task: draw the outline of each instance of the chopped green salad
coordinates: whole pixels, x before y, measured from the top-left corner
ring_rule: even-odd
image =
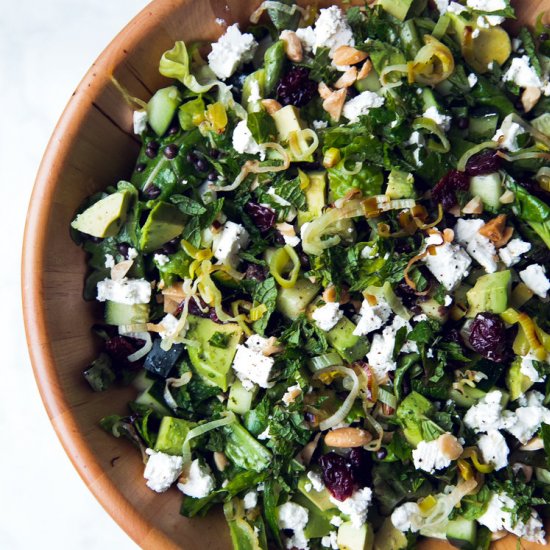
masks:
[[[211,45],[178,42],[161,56],[159,72],[170,80],[145,103],[113,80],[134,111],[134,129],[142,143],[133,173],[85,202],[72,223],[74,238],[88,254],[90,268],[83,294],[104,304],[104,320],[94,328],[103,350],[83,374],[95,392],[117,385],[133,385],[136,391],[126,416],[110,415],[99,422],[112,435],[129,439],[142,453],[145,483],[153,492],[181,491],[183,516],[201,516],[223,506],[234,549],[321,548],[398,550],[413,547],[423,536],[444,539],[463,549],[484,549],[507,532],[544,545],[543,517],[550,500],[550,251],[550,28],[541,20],[512,38],[500,24],[515,17],[508,0],[381,0],[363,7],[302,8],[283,0],[262,2],[246,28],[219,19],[221,38]]]

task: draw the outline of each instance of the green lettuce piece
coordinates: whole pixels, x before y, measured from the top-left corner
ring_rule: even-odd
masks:
[[[332,197],[335,200],[344,196],[350,189],[355,188],[359,189],[365,196],[369,196],[381,194],[384,180],[383,171],[379,168],[374,166],[364,165],[358,173],[351,173],[346,167],[345,160],[341,160],[336,166],[328,169],[329,184]]]

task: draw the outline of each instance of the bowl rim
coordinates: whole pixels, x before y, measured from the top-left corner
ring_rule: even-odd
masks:
[[[169,550],[182,548],[137,511],[106,474],[78,427],[78,423],[62,390],[48,334],[46,315],[43,299],[44,293],[43,269],[46,246],[46,231],[49,210],[55,199],[56,184],[76,133],[81,126],[93,101],[111,81],[109,76],[123,61],[127,52],[138,46],[142,36],[152,30],[174,7],[173,0],[154,0],[129,21],[99,55],[76,88],[68,102],[49,140],[38,169],[28,206],[24,232],[21,263],[21,283],[23,314],[27,345],[35,378],[41,398],[51,423],[65,451],[81,478],[100,504],[133,541],[143,548],[161,548]],[[178,0],[178,7],[187,4],[193,0]]]

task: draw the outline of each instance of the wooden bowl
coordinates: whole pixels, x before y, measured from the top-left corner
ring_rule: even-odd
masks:
[[[98,393],[91,392],[82,376],[82,370],[97,354],[96,343],[89,332],[99,310],[81,298],[86,266],[84,254],[69,238],[69,223],[84,198],[130,175],[140,144],[132,132],[131,111],[110,81],[112,74],[135,96],[148,99],[153,91],[165,82],[158,72],[160,55],[178,39],[189,41],[215,39],[222,31],[215,18],[244,24],[259,1],[229,0],[156,0],[129,23],[99,57],[74,93],[48,145],[36,181],[28,213],[24,242],[22,277],[24,311],[27,338],[36,379],[50,419],[66,451],[82,478],[103,506],[127,533],[143,548],[227,549],[231,547],[222,513],[212,513],[206,518],[189,520],[179,515],[181,493],[174,489],[160,496],[145,487],[141,457],[129,444],[106,434],[98,427],[98,419],[107,414],[122,413],[133,394],[131,388]],[[522,21],[530,21],[545,7],[550,9],[550,0],[523,0],[519,8]],[[499,549],[515,548],[515,541],[510,537],[496,545]],[[429,541],[429,548],[446,548],[446,544]]]

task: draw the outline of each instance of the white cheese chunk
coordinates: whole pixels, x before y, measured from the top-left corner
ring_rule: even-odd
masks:
[[[169,263],[170,259],[167,255],[163,254],[154,254],[153,260],[161,267]]]
[[[468,254],[482,266],[487,273],[494,273],[497,269],[497,256],[496,249],[492,242],[486,237],[479,233],[479,229],[485,225],[484,221],[480,219],[458,219],[454,229],[455,237],[458,243],[466,247]]]
[[[503,10],[507,9],[507,4],[505,0],[467,0],[467,6],[472,9],[477,11],[488,12]]]
[[[436,106],[431,106],[424,112],[423,117],[430,119],[443,129],[445,132],[449,130],[451,125],[452,117],[441,113],[438,110]]]
[[[468,76],[468,81],[470,88],[472,88],[477,84],[478,80],[478,78],[476,74],[474,73],[470,73]]]
[[[338,550],[339,546],[337,540],[337,533],[336,531],[332,531],[327,535],[322,537],[321,540],[321,545],[326,548],[330,548],[334,550]]]
[[[543,84],[541,80],[530,63],[530,59],[527,55],[521,56],[523,57],[513,59],[508,69],[503,76],[502,80],[505,82],[510,81],[522,88],[532,87],[541,88]]]
[[[546,298],[550,289],[550,282],[546,275],[545,268],[539,264],[532,264],[525,269],[519,272],[519,276],[528,288],[534,293],[543,299]]]
[[[368,508],[372,500],[372,492],[370,488],[366,487],[356,491],[344,501],[340,501],[330,495],[331,502],[336,505],[341,512],[348,517],[354,527],[360,528],[366,520]]]
[[[416,469],[420,469],[432,474],[436,471],[448,467],[451,463],[451,459],[445,454],[442,451],[440,443],[438,439],[429,442],[421,441],[413,451],[412,453],[414,465]]]
[[[528,354],[521,358],[520,370],[521,374],[527,376],[533,383],[537,383],[545,381],[546,376],[542,376],[534,366],[534,361],[538,360],[534,354]]]
[[[144,477],[147,481],[147,486],[151,489],[159,493],[164,492],[178,479],[182,471],[183,459],[179,456],[172,456],[161,452],[157,452],[149,448],[145,451],[149,457],[145,466]]]
[[[148,118],[147,112],[144,109],[139,111],[133,111],[133,127],[135,135],[140,135],[145,132],[147,128]]]
[[[224,80],[233,75],[236,70],[241,64],[252,60],[256,49],[258,45],[252,34],[246,33],[242,35],[236,23],[227,28],[225,34],[220,37],[218,41],[212,44],[212,49],[208,56],[208,62],[211,69],[219,79]]]
[[[442,240],[441,236],[435,234],[429,236],[425,242],[426,248],[430,245],[440,245],[435,247],[434,255],[428,254],[423,260],[430,271],[439,282],[444,286],[447,291],[451,291],[457,288],[463,279],[468,275],[471,264],[471,260],[467,253],[458,245],[450,243],[441,244]]]
[[[517,142],[517,137],[525,133],[525,131],[523,127],[514,121],[513,116],[509,114],[503,121],[500,128],[493,137],[492,140],[498,142],[501,147],[506,149],[511,152],[515,152],[519,150],[519,146]]]
[[[468,409],[464,418],[464,422],[468,427],[472,429],[477,433],[488,432],[492,430],[497,430],[513,423],[511,419],[503,420],[502,394],[499,390],[494,390],[485,395],[479,402]]]
[[[516,265],[521,259],[521,255],[531,250],[532,245],[528,242],[522,240],[518,238],[514,238],[506,246],[499,249],[499,254],[500,258],[504,264],[508,267]]]
[[[227,221],[224,225],[221,232],[214,235],[214,255],[221,263],[235,267],[238,263],[239,259],[238,254],[241,250],[245,249],[249,241],[249,236],[247,231],[242,225]]]
[[[358,121],[360,116],[366,115],[373,108],[381,107],[384,103],[384,98],[376,93],[369,91],[365,91],[346,102],[343,108],[343,116],[353,123]]]
[[[424,522],[424,518],[418,504],[415,502],[407,502],[394,510],[391,516],[391,522],[395,528],[402,532],[417,532],[421,529]]]
[[[388,304],[384,299],[379,298],[377,304],[371,305],[367,299],[363,300],[359,314],[360,318],[353,332],[353,335],[360,336],[364,336],[383,327],[389,319],[392,314],[392,310]]]
[[[542,401],[544,398],[540,392],[532,391],[525,395],[527,402],[526,406],[518,407],[514,413],[509,413],[509,421],[505,429],[523,444],[526,444],[535,434],[539,429],[542,423],[550,424],[550,410],[542,406]],[[539,395],[543,399],[538,399]]]
[[[247,510],[248,510],[256,507],[258,502],[258,493],[255,491],[249,491],[244,495],[243,502],[246,511]]]
[[[313,471],[308,471],[307,476],[311,483],[312,487],[315,491],[319,492],[323,490],[325,486],[321,476],[317,473]]]
[[[178,489],[183,493],[194,498],[203,498],[209,495],[214,490],[215,482],[209,467],[201,465],[198,459],[194,459],[191,463],[184,475],[186,481],[177,483]]]
[[[304,533],[304,530],[307,524],[309,516],[309,511],[304,507],[292,502],[287,502],[278,508],[278,523],[281,530],[289,529],[293,531],[292,537],[288,537],[286,541],[286,547],[290,549],[292,548],[305,549],[308,547],[307,539]]]
[[[316,21],[314,30],[315,34],[315,40],[314,53],[319,48],[324,47],[329,48],[331,58],[340,46],[354,46],[355,44],[353,33],[348,23],[344,13],[338,6],[330,6],[329,8],[321,9],[318,19]]]
[[[245,389],[251,389],[255,383],[264,389],[270,387],[269,379],[274,365],[274,358],[263,355],[262,350],[265,346],[259,347],[262,344],[255,345],[255,340],[251,340],[251,336],[244,345],[239,344],[233,361],[232,367],[236,375],[241,381]]]
[[[315,310],[312,315],[313,320],[315,321],[318,328],[324,331],[330,331],[340,320],[343,316],[343,312],[340,308],[338,302],[329,302]]]
[[[114,267],[115,265],[115,260],[112,254],[106,254],[105,257],[105,268],[110,269]]]
[[[130,279],[124,278],[120,280],[105,279],[97,283],[97,300],[101,302],[108,301],[129,305],[140,304],[148,304],[151,298],[151,283],[144,279]]]
[[[248,128],[246,120],[241,120],[236,126],[233,132],[232,139],[232,143],[233,147],[238,153],[243,154],[259,155],[261,160],[265,160],[265,148],[256,142],[249,128]]]
[[[478,446],[482,455],[484,462],[492,464],[497,471],[507,466],[509,450],[505,439],[499,431],[495,430],[489,430],[487,434],[481,436],[478,441]]]

